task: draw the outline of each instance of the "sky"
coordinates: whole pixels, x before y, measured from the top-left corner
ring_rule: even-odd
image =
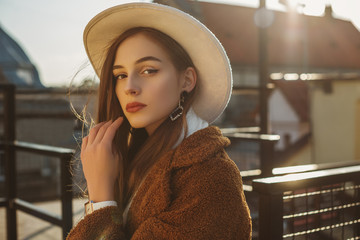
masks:
[[[73,79],[74,85],[78,83],[87,75],[92,75],[93,72],[89,66],[82,70],[88,62],[86,54],[83,46],[82,37],[83,31],[88,21],[98,13],[107,8],[122,3],[134,1],[129,0],[15,0],[0,0],[0,26],[14,39],[18,42],[38,69],[41,81],[46,87],[68,86]],[[319,15],[323,14],[325,4],[332,4],[333,9],[336,17],[352,21],[355,26],[360,32],[360,14],[357,14],[360,8],[360,0],[289,0],[290,2],[297,1],[301,3],[303,7],[298,6],[297,11],[312,15]],[[210,2],[217,2],[240,5],[251,7],[258,7],[259,0],[206,0]],[[284,11],[284,7],[278,3],[278,0],[267,0],[267,7],[270,9]],[[80,69],[80,74],[76,75]],[[147,2],[151,0],[143,0]]]

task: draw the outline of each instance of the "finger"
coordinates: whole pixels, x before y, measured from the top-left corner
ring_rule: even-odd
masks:
[[[98,131],[96,136],[93,142],[93,143],[97,143],[101,141],[107,129],[112,123],[112,121],[109,121],[107,122],[103,125],[101,127]]]
[[[111,144],[113,140],[117,129],[119,128],[123,121],[123,117],[120,117],[117,119],[108,127],[102,140],[105,144]]]
[[[83,153],[84,153],[87,146],[88,138],[89,137],[84,137],[82,140],[81,150],[80,155],[80,159],[82,163],[83,161]]]
[[[92,144],[97,134],[97,133],[101,127],[101,126],[105,124],[107,122],[102,122],[100,123],[99,123],[91,129],[89,134],[88,137],[88,144]]]
[[[87,136],[82,139],[81,151],[83,152],[86,148],[88,140],[88,137]]]

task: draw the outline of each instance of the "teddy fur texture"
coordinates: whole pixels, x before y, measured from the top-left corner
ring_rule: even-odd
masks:
[[[198,131],[187,138],[176,148],[163,155],[151,169],[136,193],[130,207],[126,224],[121,223],[122,218],[118,212],[117,207],[108,207],[100,209],[87,216],[73,228],[67,238],[68,240],[83,239],[105,239],[116,240],[129,239],[133,240],[148,239],[237,239],[246,240],[251,239],[251,220],[249,211],[243,191],[240,173],[234,162],[229,158],[224,149],[230,142],[228,138],[223,137],[220,131],[217,127],[212,126]]]

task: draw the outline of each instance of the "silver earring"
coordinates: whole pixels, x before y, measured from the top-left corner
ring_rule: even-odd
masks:
[[[183,104],[185,99],[184,98],[184,94],[182,93],[180,97],[178,106],[177,107],[169,116],[172,121],[174,121],[180,117],[183,113],[183,108],[182,104]]]

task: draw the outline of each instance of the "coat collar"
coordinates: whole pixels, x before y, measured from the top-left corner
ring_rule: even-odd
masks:
[[[175,149],[171,164],[171,168],[179,168],[189,166],[193,164],[201,162],[207,159],[212,156],[220,150],[230,145],[230,140],[223,136],[219,128],[215,126],[211,126],[195,132],[188,137],[184,139],[180,145]]]
[[[192,108],[190,108],[188,112],[186,114],[187,129],[186,136],[187,137],[191,135],[195,132],[199,130],[203,129],[209,126],[209,125],[206,121],[202,119],[194,112]],[[184,129],[183,130],[178,140],[173,147],[173,149],[174,149],[181,144],[181,143],[184,139],[184,134],[185,136]]]

